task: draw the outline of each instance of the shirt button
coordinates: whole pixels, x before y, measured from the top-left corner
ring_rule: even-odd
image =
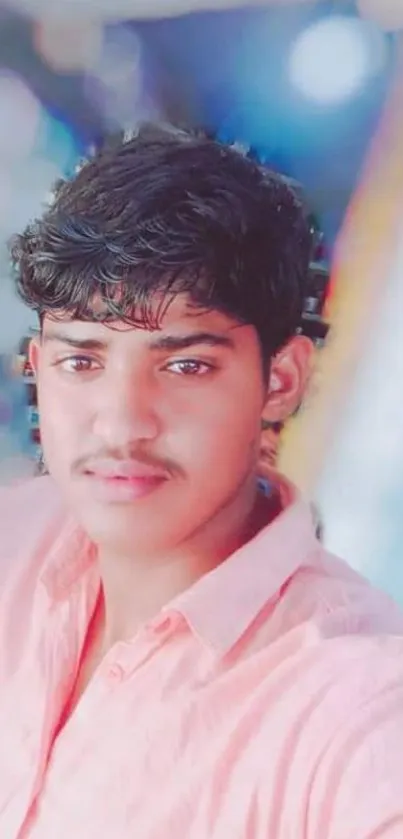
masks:
[[[109,667],[108,672],[108,679],[113,682],[117,683],[123,681],[125,676],[125,672],[123,668],[120,664],[114,664]]]

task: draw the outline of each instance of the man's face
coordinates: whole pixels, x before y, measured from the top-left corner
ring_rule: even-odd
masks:
[[[62,490],[75,515],[95,542],[120,550],[169,550],[189,539],[235,501],[253,477],[259,453],[261,416],[266,397],[259,343],[254,328],[240,325],[217,311],[196,312],[187,305],[186,299],[178,297],[166,312],[159,331],[131,328],[121,323],[112,324],[45,318],[41,338],[31,348],[31,359],[37,375],[42,444],[48,469]]]

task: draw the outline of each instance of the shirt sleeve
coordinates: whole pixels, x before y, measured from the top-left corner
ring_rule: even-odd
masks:
[[[316,778],[311,801],[309,839],[403,839],[403,655],[396,663],[395,673],[379,692],[353,711],[347,725],[337,735],[327,750]]]

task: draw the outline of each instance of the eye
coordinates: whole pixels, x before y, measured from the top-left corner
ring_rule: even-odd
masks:
[[[57,362],[57,366],[67,373],[77,373],[75,374],[91,372],[96,369],[99,369],[100,365],[96,360],[90,357],[82,355],[75,355],[63,359]]]
[[[213,370],[213,366],[205,362],[195,359],[179,359],[176,361],[172,362],[167,365],[166,369],[174,374],[184,376],[200,376],[205,375]]]

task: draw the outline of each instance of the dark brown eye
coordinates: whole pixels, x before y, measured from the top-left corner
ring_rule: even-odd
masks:
[[[169,364],[167,368],[169,371],[181,376],[198,376],[203,375],[210,371],[212,368],[209,364],[193,359],[185,359],[181,360],[178,360]]]
[[[72,373],[81,373],[90,372],[98,366],[94,359],[86,356],[76,355],[64,359],[58,364],[65,372]]]

